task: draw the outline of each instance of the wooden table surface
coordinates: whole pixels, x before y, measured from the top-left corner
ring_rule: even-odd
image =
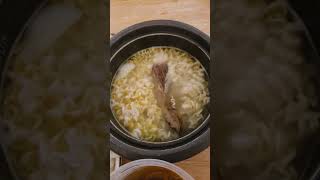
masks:
[[[210,31],[210,0],[111,0],[110,5],[110,33],[116,33],[127,27],[137,23],[149,20],[164,19],[175,20],[183,22],[194,26],[209,35]],[[175,164],[177,165],[186,171],[197,180],[210,180],[210,148],[209,148],[199,154],[191,158]]]

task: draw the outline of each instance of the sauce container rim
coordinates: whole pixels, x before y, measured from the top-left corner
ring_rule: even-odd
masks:
[[[136,160],[128,163],[124,165],[119,168],[114,172],[110,175],[110,179],[113,180],[122,180],[130,174],[134,172],[136,172],[134,171],[143,167],[148,167],[153,166],[165,168],[175,173],[185,180],[194,180],[194,178],[185,171],[179,167],[173,164],[162,160],[154,159],[143,159],[139,160]]]

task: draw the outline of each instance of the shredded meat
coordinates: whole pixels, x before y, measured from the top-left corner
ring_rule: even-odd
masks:
[[[165,86],[166,76],[168,71],[168,67],[167,63],[162,63],[160,64],[154,64],[152,68],[152,73],[154,80],[160,87],[164,92]]]
[[[168,64],[166,63],[161,63],[159,64],[154,64],[152,68],[152,76],[155,84],[154,93],[158,104],[164,114],[164,116],[167,122],[171,128],[176,130],[179,134],[180,131],[181,125],[181,120],[179,117],[175,107],[174,98],[172,97],[169,98],[165,92],[165,87],[166,77],[168,70]]]

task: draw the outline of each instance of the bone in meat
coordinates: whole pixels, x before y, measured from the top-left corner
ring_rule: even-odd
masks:
[[[161,63],[159,64],[154,64],[152,67],[152,76],[154,80],[155,84],[154,93],[158,104],[164,114],[164,116],[166,120],[170,127],[174,129],[178,132],[180,132],[181,125],[181,121],[178,115],[173,103],[171,101],[173,97],[172,96],[170,101],[165,92],[165,85],[166,77],[168,70],[168,64],[166,63]]]

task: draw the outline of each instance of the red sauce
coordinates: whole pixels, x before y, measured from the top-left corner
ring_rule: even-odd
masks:
[[[168,169],[162,167],[150,166],[148,167],[144,167],[137,170],[131,174],[126,177],[125,180],[183,180],[180,176]]]

